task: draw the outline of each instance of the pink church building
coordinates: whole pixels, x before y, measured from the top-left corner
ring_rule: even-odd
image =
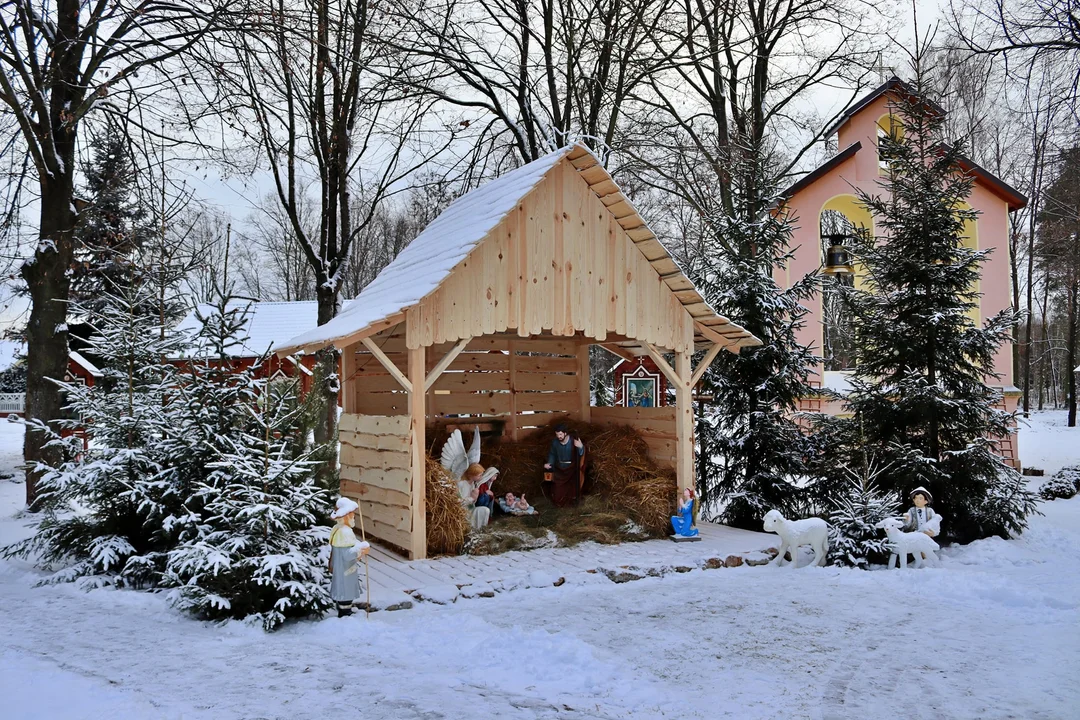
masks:
[[[895,76],[868,94],[837,120],[826,135],[836,135],[837,154],[789,187],[783,194],[786,211],[794,218],[793,258],[776,279],[785,288],[806,275],[828,266],[829,247],[834,247],[834,261],[845,236],[862,231],[874,235],[874,218],[858,201],[856,190],[877,194],[884,192],[879,182],[884,173],[877,146],[879,138],[890,132],[903,132],[889,111],[899,94],[914,94],[913,89]],[[1026,206],[1026,198],[1002,180],[969,160],[962,167],[976,180],[968,204],[979,213],[975,221],[968,223],[965,242],[975,249],[993,249],[983,265],[979,284],[980,304],[972,319],[979,323],[1011,305],[1009,261],[1009,214]],[[812,384],[843,392],[847,386],[846,375],[851,366],[844,345],[853,341],[844,331],[843,322],[826,293],[818,293],[806,303],[809,312],[798,338],[825,359],[813,368]],[[1000,347],[993,366],[1001,378],[989,381],[1003,391],[1002,407],[1014,412],[1020,392],[1014,385],[1011,346]],[[802,399],[802,410],[843,413],[842,404],[815,396]],[[1020,467],[1014,432],[1002,442],[1001,453],[1015,467]],[[860,283],[857,271],[844,277],[846,282]]]

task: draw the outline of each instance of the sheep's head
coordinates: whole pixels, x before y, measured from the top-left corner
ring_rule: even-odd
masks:
[[[899,529],[903,527],[903,522],[899,519],[892,517],[887,517],[873,526],[877,529]]]
[[[774,509],[767,512],[764,517],[763,526],[764,531],[769,532],[774,532],[777,525],[784,521],[783,515],[778,510]]]

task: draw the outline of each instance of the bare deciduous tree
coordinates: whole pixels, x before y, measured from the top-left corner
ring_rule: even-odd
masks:
[[[74,202],[76,154],[80,129],[94,113],[118,112],[124,100],[155,94],[173,83],[175,76],[153,72],[162,64],[180,57],[214,27],[227,2],[218,0],[5,0],[0,5],[0,99],[8,119],[0,125],[6,134],[0,141],[6,153],[25,152],[28,162],[18,180],[30,180],[36,185],[39,241],[32,257],[20,267],[29,291],[31,308],[27,329],[28,363],[26,418],[49,422],[60,416],[62,399],[54,380],[63,380],[67,359],[67,304],[74,229],[79,211]],[[42,433],[27,432],[23,454],[28,465],[26,491],[28,504],[36,501],[37,462],[52,457]]]
[[[418,140],[433,99],[396,91],[386,78],[393,51],[388,38],[400,30],[379,4],[368,0],[251,0],[230,38],[228,62],[221,62],[217,53],[206,57],[207,66],[215,68],[233,103],[222,111],[224,121],[256,149],[259,166],[269,168],[278,205],[313,274],[319,325],[329,321],[339,313],[344,272],[356,241],[375,218],[379,205],[399,188],[403,180],[436,151]],[[321,443],[336,433],[337,353],[331,349],[321,352],[326,414],[315,435]]]
[[[1004,57],[1012,64],[1015,72],[1022,77],[1038,66],[1055,66],[1060,72],[1060,76],[1071,88],[1074,94],[1080,87],[1080,4],[1075,0],[985,0],[981,3],[953,5],[951,22],[960,40],[967,49],[978,54]]]
[[[683,0],[666,22],[651,33],[656,55],[669,58],[663,71],[650,75],[647,91],[637,93],[638,100],[653,109],[646,137],[637,139],[638,159],[648,168],[660,190],[676,193],[706,218],[754,217],[771,201],[754,188],[759,177],[781,178],[791,173],[824,133],[829,120],[803,105],[811,91],[833,83],[850,86],[849,103],[858,95],[871,74],[865,69],[873,59],[868,33],[879,14],[869,3],[826,0]],[[722,247],[733,256],[744,254],[745,249]],[[783,147],[776,141],[782,137],[794,140]],[[721,247],[728,244],[717,235]]]
[[[474,144],[472,163],[483,174],[486,160],[493,154],[500,160],[508,149],[518,162],[528,162],[572,141],[581,139],[604,159],[618,140],[623,116],[633,92],[657,63],[648,40],[654,29],[664,22],[674,0],[422,0],[402,5],[399,20],[406,30],[397,46],[403,51],[402,81],[428,95],[439,98],[462,113],[456,122],[470,131]]]

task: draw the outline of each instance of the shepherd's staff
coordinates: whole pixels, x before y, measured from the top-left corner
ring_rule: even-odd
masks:
[[[368,560],[368,555],[370,550],[370,546],[364,549],[369,551],[363,554],[365,569],[365,594],[366,598],[365,607],[365,618],[368,619],[369,617],[371,601],[370,590],[370,580]],[[356,512],[360,519],[362,542],[367,543],[364,527],[362,511],[357,503],[358,507]]]

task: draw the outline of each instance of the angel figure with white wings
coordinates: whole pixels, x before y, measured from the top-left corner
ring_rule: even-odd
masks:
[[[484,469],[479,463],[481,453],[479,428],[475,427],[472,446],[466,451],[460,428],[454,431],[443,446],[441,457],[441,464],[456,480],[462,503],[469,515],[470,525],[474,528],[482,528],[489,523],[494,497],[492,485],[499,471],[495,468]]]

